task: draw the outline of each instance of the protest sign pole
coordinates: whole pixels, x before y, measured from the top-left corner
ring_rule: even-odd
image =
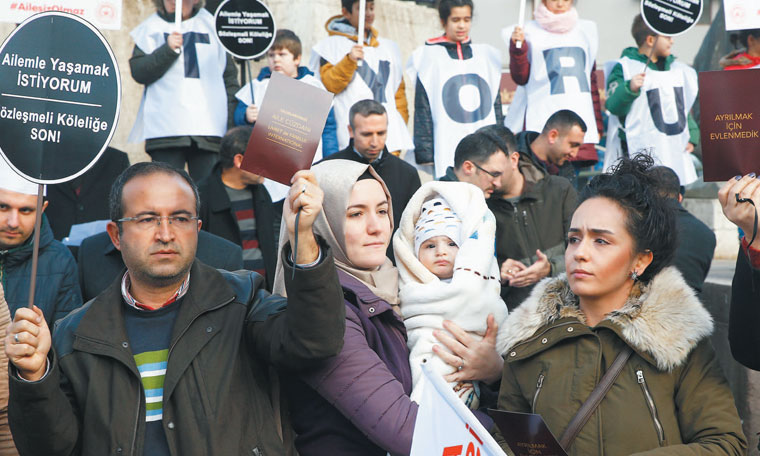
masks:
[[[175,30],[178,32],[182,31],[181,30],[182,14],[182,10],[183,0],[175,0]]]
[[[252,105],[255,101],[254,96],[254,88],[252,83],[254,79],[250,63],[250,60],[245,60],[246,64],[246,71],[248,74],[249,85],[251,97]]]
[[[364,47],[365,33],[365,24],[366,4],[366,0],[360,0],[359,19],[357,30],[357,42],[359,46]],[[357,66],[362,66],[363,62],[360,59],[357,63]]]
[[[39,247],[42,216],[43,199],[44,195],[44,184],[38,184],[38,189],[35,226],[33,237],[33,250],[31,270],[31,275],[28,307],[33,309],[35,294],[37,269],[38,267]]]
[[[525,18],[526,0],[520,0],[520,6],[518,20],[518,26],[521,30],[524,28]],[[517,49],[521,49],[522,45],[522,41],[517,41],[516,43],[516,47]]]

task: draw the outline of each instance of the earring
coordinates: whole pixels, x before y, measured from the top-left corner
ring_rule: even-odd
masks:
[[[630,277],[634,282],[638,279],[639,275],[638,274],[635,270],[631,272]]]

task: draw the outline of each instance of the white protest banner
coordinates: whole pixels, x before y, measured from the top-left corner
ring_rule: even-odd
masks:
[[[1,0],[0,5],[0,22],[5,22],[18,24],[37,13],[53,11],[68,13],[81,17],[100,29],[117,30],[121,29],[122,11],[122,0]]]
[[[437,374],[430,371],[427,365],[423,364],[422,368],[425,378],[422,397],[416,420],[410,456],[506,456],[494,439],[467,407],[456,395],[448,384]]]
[[[723,0],[724,7],[725,27],[727,31],[760,28],[760,0]]]

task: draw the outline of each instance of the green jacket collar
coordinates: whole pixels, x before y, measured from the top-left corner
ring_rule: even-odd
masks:
[[[712,333],[713,319],[675,268],[669,266],[652,279],[648,285],[637,284],[623,307],[611,313],[597,326],[611,329],[640,355],[662,371],[669,371],[685,362],[688,355],[698,342]],[[507,360],[527,358],[544,350],[560,340],[590,333],[585,317],[578,305],[578,298],[571,290],[565,274],[544,280],[538,284],[529,298],[509,315],[505,330],[510,336],[508,341]],[[561,329],[561,336],[556,336],[554,329]],[[544,337],[550,333],[555,335],[551,337]]]
[[[648,56],[640,53],[637,47],[628,47],[622,51],[621,57],[626,57],[630,59],[644,63],[646,63],[648,59]],[[665,58],[664,71],[669,71],[671,67],[673,62],[677,58],[672,54]],[[649,68],[655,70],[660,70],[654,62],[649,62]]]

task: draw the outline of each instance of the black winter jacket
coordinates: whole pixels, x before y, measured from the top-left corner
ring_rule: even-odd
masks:
[[[41,309],[49,326],[83,304],[78,281],[77,264],[67,247],[55,240],[46,216],[43,215],[40,238],[40,247],[35,289],[35,305]],[[0,277],[11,314],[14,315],[17,309],[28,305],[33,249],[33,234],[23,245],[6,251],[0,251]]]
[[[496,219],[496,252],[499,265],[510,258],[529,266],[537,260],[536,249],[541,250],[548,258],[551,264],[551,276],[555,276],[565,271],[564,255],[566,244],[566,237],[577,200],[577,194],[569,181],[561,177],[549,175],[527,154],[520,152],[519,169],[525,178],[525,186],[516,203],[506,200],[495,194],[486,201]],[[504,284],[502,288],[502,297],[510,310],[518,306],[530,293],[532,286],[517,288]]]
[[[291,270],[286,266],[285,280],[289,298],[269,295],[264,289],[261,276],[253,272],[235,273],[215,270],[197,261],[192,266],[189,290],[183,299],[173,330],[163,392],[163,426],[171,454],[185,456],[218,455],[284,455],[293,449],[292,440],[281,441],[277,428],[279,408],[272,406],[268,366],[291,370],[303,369],[338,353],[342,347],[345,322],[345,309],[332,254],[322,241],[323,260],[313,268],[298,271],[296,280],[291,280]],[[9,421],[20,454],[39,455],[143,455],[146,403],[142,382],[129,346],[123,315],[124,305],[117,279],[105,292],[57,324],[53,337],[54,350],[49,354],[50,372],[40,382],[27,383],[20,380],[11,367]]]
[[[202,229],[242,247],[242,239],[238,223],[231,209],[231,203],[221,178],[221,166],[217,165],[209,176],[202,180],[198,185],[199,192],[201,197],[201,208],[200,217],[202,221]],[[252,193],[257,235],[265,266],[266,276],[266,286],[268,290],[272,290],[276,270],[277,258],[277,251],[281,214],[275,209],[270,196],[264,185],[250,185],[248,188]]]
[[[108,220],[110,216],[108,199],[112,184],[121,173],[130,166],[127,154],[114,148],[108,147],[94,165],[80,177],[68,182],[48,186],[47,191],[48,206],[45,213],[49,220],[55,239],[60,240],[69,235],[72,225],[99,220]]]
[[[760,269],[753,268],[744,249],[740,248],[738,254],[731,292],[731,300],[729,318],[729,340],[731,352],[736,361],[753,370],[760,371],[760,332],[758,328],[760,321]]]

